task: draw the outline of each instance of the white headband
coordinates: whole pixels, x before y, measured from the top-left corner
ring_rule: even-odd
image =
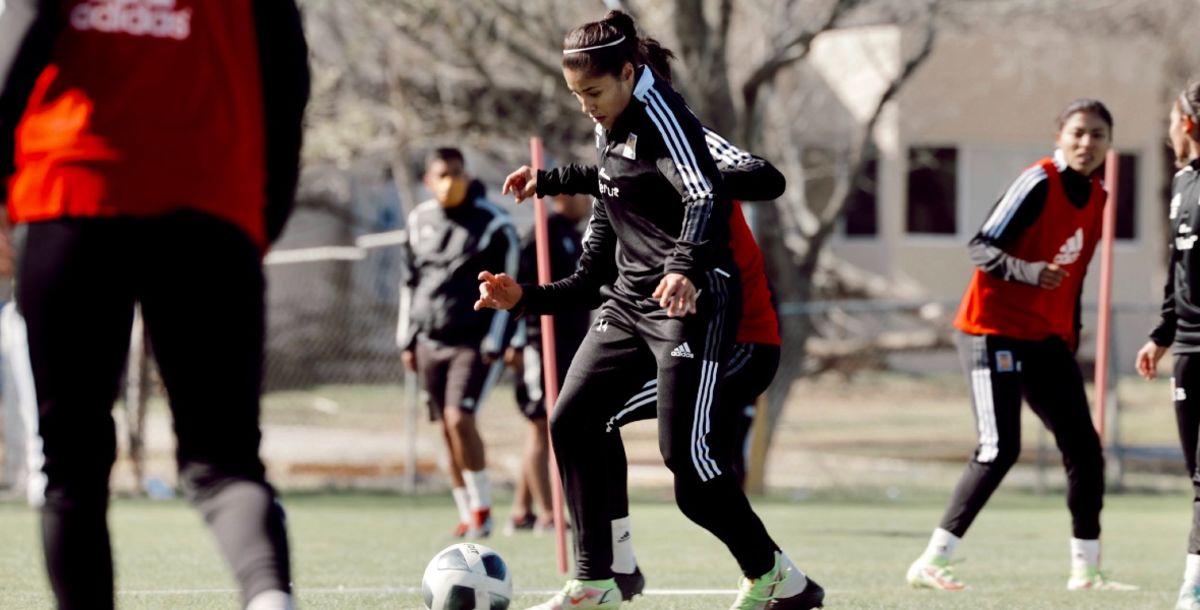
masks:
[[[611,42],[600,45],[576,49],[563,50],[563,54],[566,55],[589,51],[609,47],[615,46],[625,41],[626,37],[623,35]]]

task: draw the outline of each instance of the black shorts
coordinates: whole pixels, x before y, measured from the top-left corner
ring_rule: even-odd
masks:
[[[431,421],[438,421],[447,407],[456,408],[468,413],[475,413],[488,390],[502,369],[503,363],[499,360],[490,366],[484,363],[480,350],[471,346],[444,345],[424,340],[418,340],[416,350],[417,371],[422,383]]]

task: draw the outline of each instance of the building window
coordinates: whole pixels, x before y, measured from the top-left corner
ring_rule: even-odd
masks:
[[[909,150],[906,222],[906,233],[921,235],[955,235],[957,231],[957,178],[958,168],[957,149],[952,147],[914,147]]]
[[[1136,206],[1138,179],[1138,156],[1134,154],[1119,154],[1116,202],[1116,220],[1115,235],[1117,239],[1128,240],[1133,240],[1137,238],[1137,226],[1136,222],[1137,212]]]

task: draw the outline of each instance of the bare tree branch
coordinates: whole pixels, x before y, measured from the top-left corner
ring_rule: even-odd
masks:
[[[817,229],[809,238],[811,242],[822,244],[832,231],[841,216],[849,204],[854,191],[855,178],[862,173],[868,159],[866,152],[870,149],[875,128],[887,105],[900,91],[916,71],[930,55],[934,47],[937,30],[935,25],[941,0],[932,0],[929,5],[922,44],[918,51],[908,58],[898,74],[894,77],[877,102],[857,141],[851,151],[849,168],[837,185],[830,202],[821,213]],[[815,257],[820,248],[809,247],[805,255]]]

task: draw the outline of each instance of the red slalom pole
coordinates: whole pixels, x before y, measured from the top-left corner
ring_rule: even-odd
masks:
[[[1117,196],[1119,185],[1119,154],[1111,148],[1107,155],[1105,165],[1105,184],[1108,192],[1103,217],[1103,225],[1100,243],[1101,252],[1100,269],[1099,304],[1094,384],[1096,404],[1094,425],[1103,446],[1104,439],[1109,376],[1113,262],[1113,247],[1115,235]]]
[[[542,338],[544,393],[547,417],[547,428],[556,404],[559,390],[558,383],[555,331],[552,316],[542,315],[540,319]],[[556,532],[557,562],[560,573],[566,573],[568,568],[566,548],[562,485],[552,442],[549,447],[549,464],[552,481],[553,514]],[[538,284],[544,284],[552,282],[551,272],[547,215],[544,199],[535,196],[534,205],[535,218],[534,223],[537,261]],[[543,145],[540,138],[535,137],[530,140],[532,166],[535,171],[542,169],[544,162]]]

